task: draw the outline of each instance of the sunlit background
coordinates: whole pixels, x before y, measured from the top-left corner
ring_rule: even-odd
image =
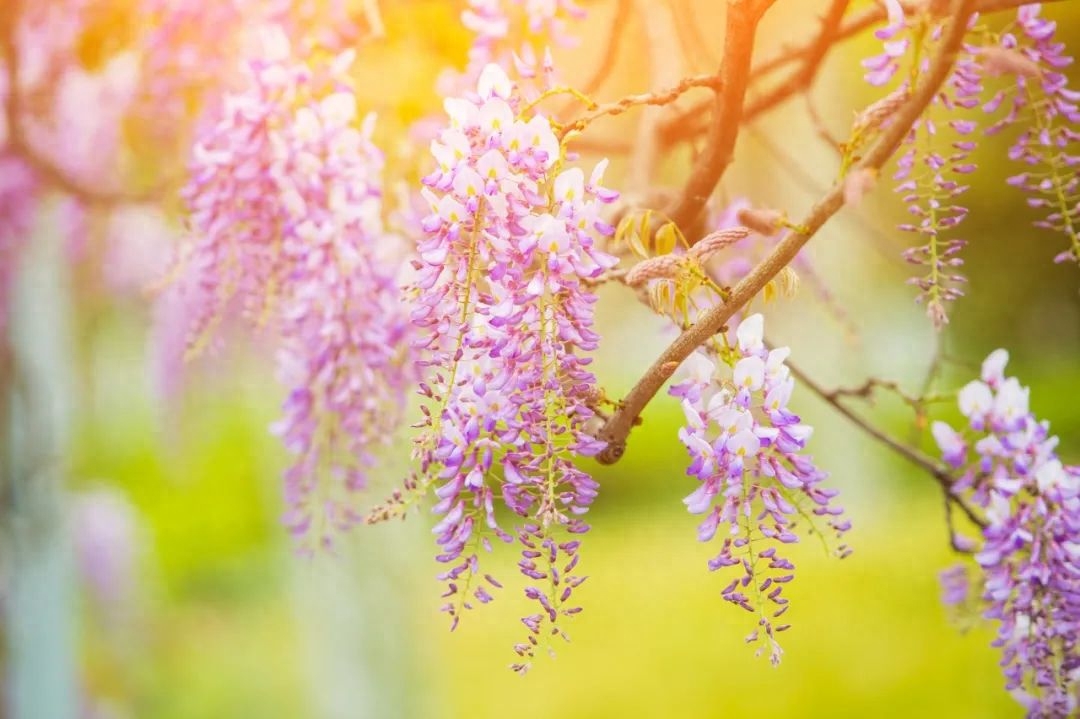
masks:
[[[64,472],[66,529],[58,589],[13,621],[45,642],[64,642],[65,617],[74,629],[78,696],[86,716],[105,719],[440,717],[1017,717],[1022,710],[1004,693],[991,628],[942,608],[937,573],[952,564],[940,492],[932,480],[870,440],[803,389],[792,404],[817,430],[810,449],[831,475],[855,524],[852,556],[839,562],[811,541],[798,548],[783,662],[777,669],[742,641],[752,626],[719,596],[725,580],[706,571],[710,548],[696,542],[696,523],[680,501],[693,487],[676,433],[682,417],[677,404],[663,395],[650,405],[620,464],[595,470],[603,485],[583,552],[585,611],[569,626],[572,640],[522,678],[508,670],[525,600],[508,591],[449,631],[440,604],[429,518],[359,529],[342,539],[334,555],[299,560],[279,522],[285,453],[268,431],[282,399],[263,345],[240,333],[223,351],[188,368],[181,390],[165,395],[153,375],[150,293],[107,291],[104,275],[124,272],[124,259],[91,249],[73,264],[46,255],[62,229],[51,204],[39,216],[28,265],[46,270],[22,276],[11,337],[26,342],[41,322],[61,329],[49,371],[72,417],[66,455],[52,459]],[[856,210],[843,212],[809,245],[815,273],[833,297],[829,307],[805,276],[799,296],[768,305],[772,341],[792,345],[796,362],[827,386],[856,385],[871,374],[919,388],[939,341],[945,356],[942,390],[967,382],[987,352],[1002,345],[1012,352],[1011,371],[1032,387],[1032,407],[1062,438],[1063,459],[1080,462],[1080,276],[1075,265],[1051,263],[1061,239],[1035,230],[1021,196],[1000,181],[1009,172],[1001,140],[980,149],[965,234],[969,286],[946,331],[937,339],[905,280],[913,271],[898,256],[909,240],[893,230],[903,208],[885,184]],[[443,67],[463,64],[470,37],[458,22],[459,4],[434,0],[381,0],[386,37],[361,48],[356,76],[360,100],[380,115],[379,143],[401,142],[405,126],[440,109],[434,87]],[[835,161],[795,99],[746,129],[720,193],[801,214],[826,187]],[[673,335],[666,325],[617,286],[601,296],[599,375],[610,396],[623,394]],[[616,19],[615,2],[596,0],[580,27],[581,47],[555,52],[568,84],[586,82],[616,21],[626,24],[615,70],[595,95],[604,100],[648,89],[644,30],[636,16]],[[876,98],[856,65],[879,41],[863,37],[830,54],[812,96],[831,131],[845,133],[853,111]],[[680,30],[692,73],[712,70],[722,48],[722,2],[669,0],[688,21]],[[760,58],[809,33],[818,1],[779,0],[760,31]],[[903,404],[886,399],[858,409],[914,444],[932,447]],[[149,261],[168,256],[176,231],[137,224],[132,232]],[[371,499],[378,500],[407,473],[408,437],[386,458]],[[638,112],[595,125],[596,142],[632,138]],[[1080,48],[1080,7],[1058,2],[1051,11]],[[678,186],[690,155],[681,148],[663,158],[662,183]],[[516,555],[509,551],[490,560],[498,576],[513,577]],[[114,26],[136,34],[120,13],[93,30],[104,44]],[[608,183],[618,188],[628,162],[614,155]],[[153,168],[155,147],[144,138],[139,164]],[[162,202],[175,220],[179,207],[175,195]]]

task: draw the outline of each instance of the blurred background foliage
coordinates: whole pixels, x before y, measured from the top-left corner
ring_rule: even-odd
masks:
[[[99,268],[89,261],[77,267],[78,425],[70,465],[72,502],[100,491],[118,493],[129,504],[137,526],[134,588],[119,614],[86,595],[80,602],[80,652],[85,693],[102,717],[591,717],[635,716],[1014,717],[1021,711],[1004,693],[988,627],[948,615],[939,602],[938,571],[952,563],[936,485],[865,438],[801,389],[794,403],[818,429],[811,447],[843,493],[853,521],[854,556],[838,563],[811,542],[799,549],[784,663],[776,670],[741,642],[750,625],[718,596],[725,581],[705,571],[709,548],[695,542],[695,523],[679,501],[692,489],[675,431],[682,419],[677,405],[661,396],[647,411],[622,463],[596,470],[603,489],[584,550],[586,608],[554,661],[540,661],[524,680],[507,671],[522,604],[509,590],[449,634],[439,604],[425,516],[403,526],[365,528],[343,539],[337,555],[297,560],[281,527],[278,477],[285,456],[267,430],[281,397],[258,346],[241,342],[191,368],[183,391],[167,399],[155,394],[146,371],[148,310],[145,298],[104,297],[94,291]],[[892,229],[903,210],[885,186],[860,208],[839,218],[810,247],[816,270],[856,331],[853,337],[818,301],[806,280],[799,298],[769,305],[775,342],[791,344],[798,363],[827,384],[856,384],[871,374],[919,386],[939,341],[948,356],[940,386],[964,383],[990,349],[1006,345],[1013,355],[1011,370],[1032,387],[1032,406],[1062,436],[1065,459],[1080,462],[1080,287],[1075,266],[1050,264],[1058,239],[1032,229],[1022,198],[1000,181],[1009,171],[1001,138],[983,146],[964,230],[969,288],[945,334],[937,340],[903,280],[912,272],[898,257],[905,240]],[[362,102],[380,114],[379,140],[394,153],[408,124],[437,110],[432,89],[441,68],[462,62],[469,40],[454,3],[435,0],[381,2],[389,37],[361,54],[357,79]],[[833,161],[806,125],[800,103],[794,101],[748,131],[722,192],[800,213],[826,185]],[[596,367],[611,397],[622,394],[671,336],[662,324],[616,287],[603,296],[600,328],[606,340]],[[875,94],[858,80],[857,61],[872,50],[871,38],[846,45],[831,55],[813,95],[836,134]],[[590,2],[582,48],[560,52],[570,83],[587,77],[614,16],[611,2]],[[763,57],[806,30],[819,2],[783,0],[762,30]],[[631,20],[615,74],[598,95],[606,99],[643,89],[642,29]],[[122,12],[96,25],[78,53],[90,67],[132,33]],[[863,411],[910,440],[930,446],[902,404],[884,401]],[[722,20],[712,0],[670,0],[692,14],[717,55]],[[1080,7],[1062,2],[1051,10],[1080,48]],[[379,498],[405,472],[405,438],[372,495]],[[685,171],[688,157],[679,150],[665,163],[664,176],[674,185]],[[596,126],[598,136],[628,137],[632,116]],[[493,558],[499,576],[513,576],[512,555]],[[626,162],[616,157],[608,179],[617,187]]]

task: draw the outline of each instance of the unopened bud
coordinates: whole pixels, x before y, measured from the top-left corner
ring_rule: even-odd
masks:
[[[663,256],[647,259],[634,266],[627,274],[625,278],[626,284],[632,287],[640,286],[651,280],[660,279],[670,279],[678,276],[680,268],[680,258],[674,255],[663,255]]]
[[[775,234],[782,226],[784,219],[782,213],[771,209],[763,209],[743,208],[738,211],[737,216],[738,221],[754,232],[768,236]]]
[[[703,263],[720,250],[745,238],[749,235],[750,231],[747,227],[735,227],[715,231],[707,235],[692,246],[688,253],[692,259]]]

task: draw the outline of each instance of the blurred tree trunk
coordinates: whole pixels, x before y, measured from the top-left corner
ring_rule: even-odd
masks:
[[[78,699],[75,642],[74,562],[63,501],[64,480],[72,412],[73,383],[70,314],[70,279],[64,239],[51,221],[41,224],[22,259],[13,290],[12,309],[0,377],[0,471],[2,475],[0,518],[6,580],[1,590],[6,658],[4,675],[6,715],[12,719],[74,719],[78,714]]]

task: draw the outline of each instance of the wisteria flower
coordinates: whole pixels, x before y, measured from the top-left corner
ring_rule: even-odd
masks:
[[[594,455],[602,446],[584,430],[593,413],[588,399],[596,394],[594,378],[586,368],[599,339],[592,328],[595,297],[586,283],[615,262],[596,246],[596,239],[613,231],[600,217],[598,204],[614,198],[600,186],[604,162],[587,177],[581,168],[563,166],[560,144],[546,117],[519,115],[524,100],[502,69],[492,63],[481,70],[475,93],[446,100],[449,125],[430,146],[438,168],[424,179],[430,214],[423,222],[425,237],[419,242],[413,321],[424,338],[420,343],[430,375],[420,389],[427,399],[421,433],[416,446],[421,488],[435,483],[436,511],[442,518],[435,531],[448,588],[445,609],[457,624],[461,610],[490,600],[494,579],[477,587],[478,549],[490,547],[490,537],[522,545],[521,573],[534,582],[525,589],[541,611],[524,619],[529,639],[515,648],[525,660],[515,667],[524,671],[538,641],[559,630],[561,619],[580,610],[570,602],[572,591],[584,578],[575,574],[578,540],[558,540],[556,528],[572,536],[588,529],[581,518],[597,494],[597,483],[574,464],[573,457]],[[502,502],[522,520],[511,532],[496,521],[495,502]]]
[[[1001,649],[1007,689],[1027,708],[1030,717],[1067,717],[1075,714],[1080,683],[1080,478],[1080,467],[1066,467],[1056,455],[1057,437],[1049,434],[1049,423],[1037,419],[1029,409],[1029,390],[1004,372],[1009,355],[998,349],[983,364],[981,378],[968,383],[959,393],[959,406],[968,426],[959,431],[941,421],[933,424],[933,434],[947,463],[958,475],[951,491],[969,498],[984,511],[987,523],[975,559],[981,571],[981,595],[986,617],[998,623],[998,635],[993,645]],[[960,596],[956,583],[948,596]]]
[[[314,72],[294,61],[283,32],[271,29],[264,34],[264,55],[248,64],[248,88],[225,98],[221,116],[196,144],[190,182],[183,193],[190,209],[191,240],[182,248],[179,279],[170,291],[186,299],[189,312],[165,316],[190,316],[188,354],[200,351],[224,316],[238,312],[254,325],[272,330],[278,338],[278,374],[289,390],[282,419],[273,428],[296,459],[285,475],[288,526],[309,543],[328,545],[336,532],[360,521],[354,494],[365,485],[375,447],[390,440],[415,371],[409,353],[410,324],[397,287],[398,264],[389,249],[396,241],[382,227],[381,154],[370,140],[374,117],[355,127],[356,102],[345,73],[352,56],[346,53]]]
[[[1073,58],[1066,54],[1064,44],[1056,37],[1057,23],[1042,16],[1040,4],[1034,3],[1017,8],[1016,30],[1001,34],[998,44],[982,48],[982,61],[990,71],[1015,78],[991,97],[983,106],[988,113],[997,113],[1002,106],[1007,110],[986,132],[993,134],[1013,125],[1021,125],[1021,130],[1009,149],[1010,159],[1023,165],[1023,171],[1008,178],[1007,183],[1027,193],[1027,204],[1044,215],[1034,225],[1063,235],[1068,242],[1067,248],[1054,257],[1056,262],[1080,262],[1080,179],[1077,174],[1080,158],[1077,146],[1080,136],[1077,126],[1080,121],[1080,91],[1070,88],[1063,70],[1073,63]]]
[[[759,313],[745,318],[735,330],[736,345],[732,350],[730,379],[723,379],[705,356],[697,359],[698,364],[709,363],[706,372],[672,387],[669,393],[681,399],[686,423],[678,435],[692,457],[687,473],[701,483],[684,501],[690,513],[705,516],[698,528],[699,541],[721,540],[721,551],[708,563],[711,571],[734,567],[741,573],[722,589],[723,599],[757,615],[757,626],[746,641],[767,641],[772,663],[779,663],[782,652],[776,636],[791,625],[777,622],[790,608],[782,590],[794,577],[794,564],[783,556],[785,546],[800,541],[797,525],[805,523],[804,532],[820,531],[810,519],[815,517],[839,537],[851,527],[834,501],[837,492],[820,486],[827,476],[803,451],[813,430],[788,408],[795,381],[785,363],[789,348],[768,349],[764,342],[764,319]],[[843,544],[836,550],[845,557],[850,550]]]

